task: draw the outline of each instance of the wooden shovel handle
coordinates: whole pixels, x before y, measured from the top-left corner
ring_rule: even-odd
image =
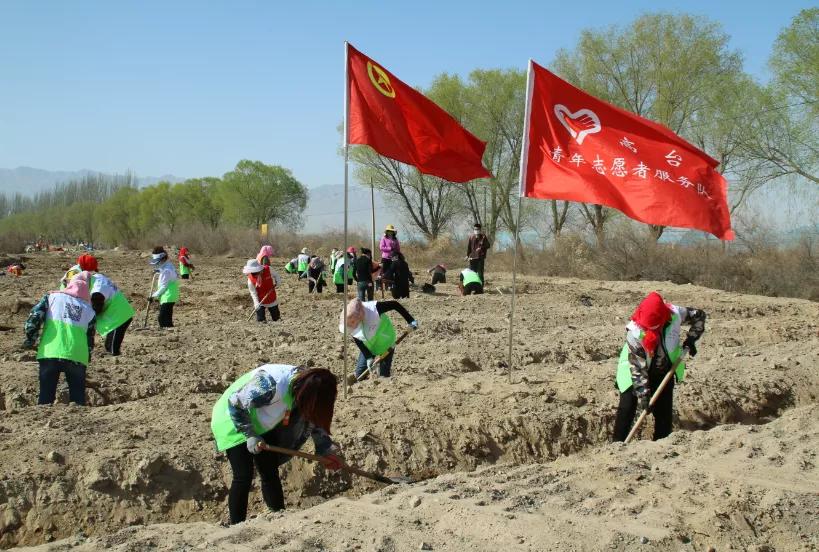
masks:
[[[674,363],[671,368],[664,377],[654,394],[652,396],[649,402],[649,407],[652,407],[656,402],[674,375],[677,368],[687,354],[689,349],[683,348],[679,357]],[[626,445],[630,442],[636,434],[647,416],[648,411],[647,409],[642,411],[640,415],[625,440]]]
[[[323,463],[323,457],[318,455],[304,452],[298,450],[285,448],[267,444],[263,442],[258,446],[266,451],[279,453],[303,458],[311,461]],[[396,482],[384,476],[366,471],[356,467],[348,465],[342,460],[340,469],[344,471],[386,484],[392,484]]]
[[[356,381],[360,381],[365,375],[373,369],[385,358],[394,351],[395,347],[399,344],[408,336],[410,332],[409,330],[405,330],[398,338],[395,343],[387,352],[377,356],[373,362],[372,366],[366,368],[356,380]]]

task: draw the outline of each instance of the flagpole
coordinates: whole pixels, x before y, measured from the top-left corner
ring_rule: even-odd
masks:
[[[348,353],[347,349],[348,333],[347,322],[348,272],[348,258],[347,251],[349,247],[348,238],[348,195],[349,161],[348,125],[349,121],[349,72],[348,57],[349,43],[344,41],[344,71],[345,79],[343,128],[344,166],[344,244],[343,255],[344,263],[343,267],[344,273],[343,283],[344,291],[342,298],[343,304],[343,345],[342,349],[343,361],[343,396],[346,401],[348,394]]]
[[[375,214],[374,189],[373,181],[371,177],[370,181],[371,191],[371,226],[372,230],[371,243],[371,251],[374,256],[375,248],[376,237]]]
[[[532,78],[532,62],[530,58],[527,73],[527,82],[522,142],[520,158],[519,181],[519,191],[516,222],[514,236],[513,272],[512,289],[510,305],[508,352],[509,384],[513,382],[512,375],[513,365],[512,360],[514,325],[515,302],[516,296],[516,276],[519,236],[521,217],[521,208],[526,177],[526,165],[528,154],[530,120],[533,79]]]

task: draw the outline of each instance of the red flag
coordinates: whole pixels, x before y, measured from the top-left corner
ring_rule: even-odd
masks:
[[[528,131],[522,162],[521,196],[542,199],[558,199],[610,206],[639,221],[650,224],[701,229],[723,240],[733,239],[726,197],[727,181],[715,170],[719,163],[665,127],[600,100],[569,84],[541,66],[531,62],[527,123]]]
[[[377,63],[348,44],[347,59],[348,89],[349,93],[348,144],[366,144],[382,155],[417,167],[419,171],[455,182],[463,182],[492,175],[481,164],[486,144],[467,131],[449,114],[418,91],[407,85]]]

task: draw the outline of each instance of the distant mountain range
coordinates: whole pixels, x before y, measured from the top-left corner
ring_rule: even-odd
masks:
[[[304,226],[302,231],[309,233],[317,233],[343,230],[343,208],[344,202],[342,185],[326,185],[309,189],[310,197],[304,215]],[[51,171],[28,167],[19,167],[15,169],[0,169],[0,192],[12,195],[16,193],[31,195],[51,189],[57,184],[79,179],[91,174],[104,174],[97,171],[90,170],[70,171]],[[351,184],[349,191],[349,200],[350,230],[369,234],[371,225],[371,203],[369,189]],[[381,235],[383,228],[390,223],[400,226],[398,210],[394,208],[381,192],[375,191],[376,225],[377,235]],[[185,179],[171,175],[165,175],[160,177],[137,177],[137,181],[140,186],[148,186],[161,181],[179,182]]]
[[[0,192],[12,195],[18,193],[29,195],[52,189],[55,184],[68,182],[72,180],[77,180],[92,174],[104,174],[97,171],[85,169],[77,171],[51,171],[28,167],[19,167],[14,169],[6,169],[0,168]],[[159,177],[143,177],[137,176],[137,181],[140,186],[147,186],[162,181],[179,182],[185,179],[170,175],[166,175]]]

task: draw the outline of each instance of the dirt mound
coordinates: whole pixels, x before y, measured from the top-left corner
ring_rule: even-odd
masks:
[[[633,445],[609,444],[547,463],[517,467],[504,465],[443,476],[417,484],[386,488],[357,500],[335,499],[310,509],[282,514],[266,513],[242,525],[226,528],[206,523],[130,527],[111,536],[93,538],[75,537],[38,550],[58,551],[231,549],[236,550],[482,550],[651,550],[710,549],[782,550],[813,549],[819,544],[819,469],[817,457],[819,407],[811,406],[790,411],[784,417],[764,426],[722,426],[706,432],[676,432],[663,442],[638,442]]]
[[[631,454],[608,444],[617,398],[612,378],[626,320],[643,294],[656,288],[676,303],[704,308],[709,317],[699,356],[691,361],[687,380],[675,390],[676,428],[706,429],[725,424],[760,424],[782,416],[814,416],[819,381],[814,368],[819,360],[818,305],[806,301],[749,296],[659,282],[624,283],[526,277],[518,285],[528,289],[517,305],[513,384],[506,371],[508,297],[498,294],[462,298],[454,295],[454,284],[439,285],[437,297],[417,293],[404,304],[422,323],[399,348],[392,378],[358,384],[338,405],[333,430],[349,461],[370,470],[411,475],[418,479],[506,464],[478,473],[500,484],[547,468],[510,467],[559,459],[555,466],[576,460],[577,482],[592,474],[581,469],[587,463],[602,469],[596,456]],[[100,389],[88,391],[89,408],[35,406],[38,384],[34,354],[15,350],[23,338],[24,309],[16,313],[0,308],[0,323],[13,329],[0,333],[0,536],[0,546],[41,543],[81,533],[95,538],[135,524],[224,520],[229,469],[223,456],[215,454],[209,430],[210,409],[221,392],[239,375],[263,362],[311,363],[341,372],[338,315],[342,303],[338,294],[307,295],[307,284],[287,276],[280,291],[282,322],[264,325],[246,321],[251,306],[239,259],[198,258],[195,280],[184,282],[174,330],[159,331],[152,313],[148,331],[134,331],[143,322],[140,310],[125,340],[122,357],[110,358],[96,350],[88,374]],[[325,471],[296,459],[282,472],[289,508],[308,508],[340,494],[352,498],[374,491],[377,485]],[[24,277],[0,281],[0,304],[12,304],[19,297],[36,297],[57,285],[65,259],[53,254],[34,254]],[[144,260],[131,253],[108,252],[100,267],[132,297],[143,298],[151,273]],[[361,501],[338,500],[308,512],[346,512],[341,527],[355,527],[362,521],[351,511],[375,512],[377,494]],[[423,485],[453,484],[451,494],[465,496],[473,475],[448,475]],[[629,512],[616,510],[612,501],[610,525],[629,524]],[[364,547],[404,550],[406,541],[379,541]],[[679,432],[669,443],[681,455],[685,439],[705,439]],[[417,529],[393,527],[397,535],[438,525],[423,515]],[[138,529],[117,534],[110,543],[140,538]],[[512,284],[509,274],[489,274],[499,288]],[[431,514],[466,503],[459,499],[446,499]],[[746,483],[745,463],[737,463],[738,486]],[[252,494],[251,512],[263,512],[258,495]],[[499,526],[493,542],[506,543],[506,531]],[[618,481],[608,472],[600,474],[599,485]],[[542,549],[528,535],[520,548]],[[805,446],[816,450],[816,436],[807,432]],[[733,470],[735,454],[717,460]],[[355,346],[350,346],[348,369],[353,369]],[[194,526],[186,526],[171,530],[183,536]],[[281,542],[296,550],[295,535]],[[661,446],[648,443],[634,446],[639,451]],[[730,538],[739,538],[738,531],[725,524]],[[562,517],[550,513],[567,525],[572,509]],[[672,490],[667,501],[675,503],[680,496]],[[729,430],[755,434],[749,427]],[[765,455],[746,464],[764,463]]]

